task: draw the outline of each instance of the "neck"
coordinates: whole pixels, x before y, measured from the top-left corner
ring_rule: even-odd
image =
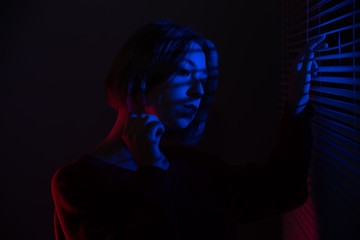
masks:
[[[120,111],[119,109],[116,121],[112,129],[109,134],[94,150],[90,152],[90,154],[95,155],[99,157],[115,159],[120,159],[120,157],[124,157],[124,153],[128,152],[128,150],[125,144],[122,139],[122,136],[123,130],[125,126],[128,115],[129,114],[125,111]]]

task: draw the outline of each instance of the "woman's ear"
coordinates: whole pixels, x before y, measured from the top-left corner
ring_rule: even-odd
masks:
[[[146,103],[143,103],[143,101],[134,101],[129,95],[127,98],[127,107],[128,113],[134,112],[135,111],[139,111],[144,114],[146,114],[147,113],[145,109],[146,109]]]
[[[135,103],[131,97],[130,94],[128,94],[127,99],[127,103],[128,113],[129,113],[133,112],[136,108],[136,104]]]

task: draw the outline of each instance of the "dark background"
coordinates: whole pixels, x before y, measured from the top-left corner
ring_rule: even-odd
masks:
[[[1,205],[1,234],[7,239],[53,239],[53,204],[50,185],[52,176],[58,168],[96,147],[109,133],[116,118],[116,111],[107,106],[104,91],[104,80],[119,49],[132,32],[146,23],[166,17],[195,30],[214,42],[219,52],[219,79],[215,105],[207,124],[204,141],[199,147],[223,157],[226,161],[241,164],[251,161],[264,162],[277,138],[276,129],[280,114],[280,1],[204,1],[187,0],[181,1],[103,1],[99,0],[61,1],[14,1],[0,5],[1,35],[0,55],[1,99]],[[239,239],[279,239],[279,218],[272,218],[256,224],[239,225]]]

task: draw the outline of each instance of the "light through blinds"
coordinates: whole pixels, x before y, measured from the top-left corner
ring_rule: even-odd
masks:
[[[283,61],[282,68],[283,82],[282,89],[286,92],[287,84],[291,78],[291,65],[297,54],[306,44],[311,39],[322,34],[327,34],[324,42],[328,43],[328,48],[315,52],[315,59],[319,66],[318,74],[311,79],[310,102],[317,110],[312,124],[314,139],[311,168],[309,181],[310,197],[302,207],[285,215],[283,219],[283,225],[284,239],[290,240],[299,239],[360,239],[360,97],[360,16],[359,1],[351,0],[340,1],[330,0],[321,1],[317,0],[292,0],[283,2],[284,18],[283,31]],[[283,104],[287,96],[283,94]]]

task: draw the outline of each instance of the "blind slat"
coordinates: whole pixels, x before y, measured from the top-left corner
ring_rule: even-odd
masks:
[[[312,123],[315,125],[314,133],[315,132],[321,135],[338,145],[347,150],[355,155],[359,158],[360,156],[360,144],[354,142],[349,139],[346,138],[327,129],[316,123]]]
[[[312,221],[312,216],[307,214],[307,212],[303,206],[302,208],[295,211],[293,211],[293,212],[295,216],[297,215],[303,220],[300,222],[303,222],[307,230],[306,231],[308,232],[308,236],[307,239],[313,239],[316,234],[315,229],[314,230],[315,224],[313,220]]]
[[[315,133],[314,135],[314,139],[316,143],[321,145],[322,146],[323,146],[335,156],[336,156],[339,161],[344,167],[348,168],[353,172],[350,174],[355,174],[355,178],[360,169],[360,165],[359,158],[345,149],[334,143],[324,137],[320,135]],[[347,174],[345,175],[350,178],[351,175]]]
[[[316,15],[293,26],[294,31],[295,30],[299,28],[301,26],[307,24],[307,23],[317,19],[324,16],[325,15],[335,11],[353,2],[351,1],[353,0],[347,0],[327,10],[323,11],[319,14]]]
[[[317,102],[318,103],[322,103],[335,107],[349,111],[354,112],[360,113],[360,105],[353,104],[346,102],[341,101],[329,98],[318,96],[310,96],[311,101]]]
[[[323,27],[334,22],[338,21],[347,17],[349,17],[360,13],[360,10],[356,10],[358,11],[351,12],[333,19],[328,21],[315,26],[308,29],[309,30],[297,31],[294,35],[293,33],[292,37],[301,35],[302,34],[306,34],[304,33],[310,32],[314,30],[318,30],[321,27]]]
[[[320,7],[331,1],[332,0],[324,0],[316,4],[307,10],[309,11],[309,12],[319,8]]]
[[[360,57],[360,52],[351,52],[347,53],[335,54],[328,55],[324,55],[313,58],[316,60],[323,60],[336,59],[351,58],[356,57]]]
[[[356,215],[349,206],[348,201],[349,200],[343,199],[347,197],[332,188],[331,187],[333,182],[328,180],[329,174],[322,169],[321,160],[319,164],[316,159],[314,162],[315,167],[317,176],[318,176],[313,194],[318,200],[322,200],[317,205],[317,212],[318,214],[317,219],[322,228],[318,227],[318,232],[321,237],[315,239],[354,239],[354,236],[359,236],[353,234],[355,229],[357,233],[358,225],[353,219],[357,219],[357,213]],[[293,238],[299,240],[299,238]]]
[[[331,34],[340,32],[346,30],[355,28],[359,28],[360,27],[360,23],[358,24],[351,25],[336,29],[331,31],[323,32],[323,34],[329,35]]]
[[[355,78],[339,77],[331,77],[323,76],[313,77],[312,81],[324,82],[333,83],[337,83],[353,85],[360,85],[360,80],[359,78]]]
[[[360,119],[356,117],[345,114],[325,107],[321,107],[317,109],[317,112],[328,117],[337,121],[341,123],[343,123],[355,129],[360,127]]]
[[[329,165],[328,160],[326,159],[332,158],[324,151],[314,151],[314,155],[315,155],[317,159],[317,163],[320,168],[321,165],[321,172],[326,173],[326,175],[320,176],[318,177],[330,182],[327,189],[331,189],[336,192],[335,197],[344,203],[350,211],[351,208],[351,212],[354,213],[360,214],[360,208],[358,203],[360,200],[351,190],[353,189],[347,185],[345,181],[338,181],[343,179],[339,178],[338,171],[336,171],[333,166]],[[355,184],[359,187],[359,183]],[[320,149],[322,148],[317,148]]]
[[[337,29],[325,32],[320,33],[328,35],[339,32],[350,29],[354,28],[358,28],[360,27],[360,23],[352,25],[351,25],[340,28],[337,28]],[[301,39],[301,40],[294,42],[296,41],[294,41],[287,45],[289,46],[295,46],[297,45],[306,43],[306,39]],[[307,40],[311,40],[319,36],[320,35],[316,35],[312,37]],[[324,50],[328,50],[330,49],[326,49]],[[340,46],[335,47],[337,48]]]
[[[334,156],[330,154],[325,150],[327,150],[324,146],[316,145],[317,150],[315,154],[318,159],[321,159],[323,166],[331,170],[332,176],[341,181],[337,181],[342,183],[342,189],[346,190],[343,193],[350,196],[355,200],[360,200],[360,194],[356,190],[360,187],[360,183],[356,179],[357,173],[352,172],[349,168],[347,168],[339,162],[339,159]],[[360,208],[359,204],[355,204],[357,205],[353,207],[360,213]]]
[[[360,71],[360,66],[320,66],[318,71],[321,72],[356,72]]]
[[[332,47],[330,47],[322,49],[315,50],[315,52],[321,52],[335,50],[335,49],[339,50],[341,48],[354,44],[360,43],[360,39],[356,39],[356,40],[343,43],[339,45]]]
[[[347,215],[354,214],[358,211],[357,209],[358,203],[348,195],[348,193],[343,191],[342,183],[336,180],[333,174],[332,169],[326,168],[326,163],[324,163],[324,158],[321,156],[323,152],[318,152],[314,151],[314,156],[316,156],[316,161],[314,161],[318,168],[317,173],[319,177],[319,181],[323,182],[325,184],[328,197],[327,201],[323,202],[323,204],[331,200],[336,201],[326,208],[328,209],[332,204],[332,208],[329,212],[331,220],[338,225],[335,227],[339,227],[341,223],[346,225],[349,224],[355,225],[354,221],[349,219]],[[334,214],[335,210],[335,205],[338,210],[337,214]],[[338,221],[341,219],[342,217],[342,221]],[[347,237],[343,239],[348,239]]]
[[[325,15],[335,11],[347,5],[352,3],[354,1],[350,0],[347,0],[331,8],[321,12],[321,13],[318,14],[312,17],[307,19],[307,22],[310,22],[314,20],[324,16]]]
[[[304,239],[310,239],[310,232],[307,227],[301,226],[302,221],[303,222],[307,220],[301,218],[299,214],[298,216],[295,211],[293,215],[292,215],[294,220],[298,226],[298,227],[301,231],[303,240]]]
[[[340,16],[336,18],[332,19],[328,21],[315,26],[308,29],[309,32],[319,28],[327,25],[334,22],[345,18],[348,17],[355,15],[360,13],[360,10],[356,10],[358,11],[351,12]]]
[[[333,94],[334,95],[346,97],[351,98],[355,98],[356,95],[358,96],[359,96],[359,92],[356,93],[355,91],[351,90],[342,89],[329,87],[317,86],[311,86],[310,89],[312,91],[323,93]]]
[[[339,123],[326,118],[318,114],[316,118],[314,118],[314,122],[318,123],[320,125],[328,128],[331,129],[338,134],[339,134],[348,138],[356,142],[360,139],[358,139],[360,136],[360,132],[354,129],[347,126],[343,125]]]

